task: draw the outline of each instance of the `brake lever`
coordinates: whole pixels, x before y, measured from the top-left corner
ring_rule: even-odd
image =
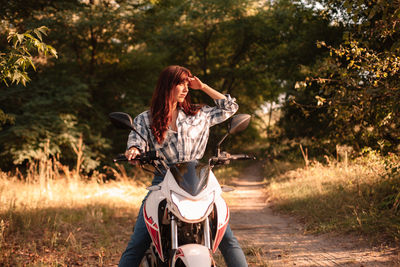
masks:
[[[227,157],[211,157],[209,160],[209,165],[226,165],[230,163],[230,159]]]

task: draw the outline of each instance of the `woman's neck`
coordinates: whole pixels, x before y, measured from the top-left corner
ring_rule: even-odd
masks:
[[[177,103],[173,103],[171,113],[171,118],[170,127],[173,129],[171,130],[177,131],[176,121],[178,116]]]
[[[172,105],[171,111],[174,112],[177,108],[177,102],[173,102]]]

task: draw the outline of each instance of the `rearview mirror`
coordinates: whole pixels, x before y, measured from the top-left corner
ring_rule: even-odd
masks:
[[[146,139],[134,128],[133,121],[130,115],[126,113],[122,112],[113,112],[109,114],[109,116],[110,120],[115,127],[119,129],[124,129],[131,130],[137,133],[139,137],[145,141],[146,145],[146,150],[144,151],[148,151],[148,143]]]
[[[234,116],[233,116],[229,124],[228,125],[228,131],[218,143],[217,145],[216,152],[216,156],[219,157],[220,155],[220,146],[221,144],[229,134],[234,134],[238,132],[242,131],[247,128],[251,118],[251,115],[247,114],[239,114]]]
[[[229,131],[230,134],[234,134],[240,132],[244,130],[248,127],[251,117],[251,115],[247,114],[240,114],[233,116],[231,121],[230,122],[228,127]]]
[[[133,121],[130,115],[126,113],[120,112],[113,112],[109,114],[109,117],[112,123],[116,128],[120,129],[124,129],[135,130],[133,125]]]

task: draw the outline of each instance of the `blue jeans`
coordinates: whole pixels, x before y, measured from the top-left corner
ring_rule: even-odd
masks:
[[[119,263],[119,267],[135,267],[139,265],[144,255],[146,250],[150,247],[151,239],[149,234],[145,225],[143,214],[143,203],[142,204],[136,222],[135,228],[127,247],[125,251],[122,255]],[[224,236],[219,246],[219,248],[223,256],[228,267],[246,267],[248,266],[243,252],[229,225],[228,226]],[[159,183],[161,178],[156,176],[152,183],[154,185]],[[147,195],[143,201],[146,201]]]

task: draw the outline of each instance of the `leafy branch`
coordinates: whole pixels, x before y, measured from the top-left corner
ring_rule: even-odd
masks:
[[[5,83],[8,87],[8,82],[19,84],[20,82],[26,87],[26,83],[30,81],[27,71],[30,66],[36,71],[36,67],[34,63],[32,53],[35,52],[45,57],[50,56],[57,58],[57,51],[51,46],[43,42],[43,35],[47,36],[48,28],[43,26],[32,30],[29,30],[24,33],[10,32],[7,39],[11,46],[7,52],[5,53],[0,52],[0,81]]]

